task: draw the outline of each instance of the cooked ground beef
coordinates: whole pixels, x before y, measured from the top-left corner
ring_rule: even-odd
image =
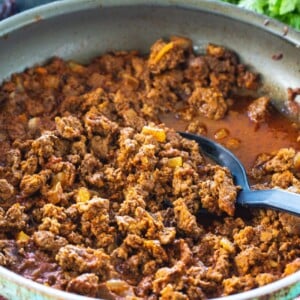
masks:
[[[237,293],[261,286],[300,270],[300,218],[269,210],[257,209],[245,216],[236,211],[235,202],[239,189],[228,170],[207,160],[195,142],[183,139],[175,130],[160,122],[161,114],[169,114],[188,122],[187,129],[206,134],[207,126],[198,117],[216,121],[225,118],[231,110],[234,94],[240,91],[255,90],[259,87],[259,77],[240,63],[236,54],[220,46],[208,45],[206,54],[195,54],[190,39],[173,36],[169,41],[159,40],[151,47],[149,56],[142,56],[137,51],[108,53],[96,58],[88,66],[54,57],[45,66],[36,66],[14,75],[0,87],[0,264],[17,273],[43,284],[67,291],[97,298],[120,299],[128,297],[155,299],[203,299]],[[262,154],[256,159],[251,174],[256,188],[279,187],[300,193],[299,169],[300,155],[294,148],[283,148],[275,152]],[[264,123],[269,99],[262,96],[249,105],[249,117],[254,122]],[[229,130],[220,130],[217,138],[227,137]],[[203,216],[203,208],[208,211],[216,217]]]

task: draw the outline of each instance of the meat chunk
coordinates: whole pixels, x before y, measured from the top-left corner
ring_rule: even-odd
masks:
[[[137,130],[141,130],[146,123],[144,119],[137,114],[135,110],[131,109],[129,109],[123,111],[122,115],[125,121],[125,126],[136,128]]]
[[[241,291],[246,291],[256,287],[255,279],[249,274],[246,275],[241,277],[232,276],[234,277],[223,280],[224,292],[226,295],[234,294],[232,293],[237,293]]]
[[[168,244],[174,241],[176,232],[175,228],[171,227],[165,227],[161,219],[160,218],[149,213],[144,209],[138,206],[135,211],[134,218],[129,216],[116,216],[116,219],[118,226],[120,232],[128,232],[126,233],[141,235],[143,232],[147,239],[158,239],[162,245]]]
[[[133,234],[128,234],[121,245],[121,246],[116,249],[112,252],[113,262],[116,269],[123,274],[127,276],[134,282],[140,281],[142,276],[146,276],[152,274],[162,265],[168,261],[168,256],[165,250],[158,240],[151,240],[145,239],[137,235]]]
[[[272,176],[272,184],[273,186],[277,186],[283,189],[286,189],[293,185],[293,183],[296,183],[297,185],[297,181],[298,181],[293,174],[293,173],[287,170],[287,171],[275,173]]]
[[[84,117],[84,123],[85,127],[89,134],[98,134],[102,136],[105,136],[113,134],[118,130],[118,124],[112,121],[105,116],[94,108],[93,108],[89,111],[88,111]]]
[[[89,153],[87,154],[86,154],[81,162],[80,171],[81,175],[83,178],[85,180],[90,184],[94,186],[101,187],[104,185],[104,175],[102,169],[103,166],[99,160],[93,155]]]
[[[39,162],[42,163],[45,161],[43,160],[48,158],[54,153],[55,141],[57,139],[55,135],[49,132],[44,132],[40,137],[32,142],[32,149],[34,154],[36,154],[39,159]]]
[[[59,249],[57,256],[56,254],[56,259],[60,266],[65,270],[73,271],[78,274],[84,274],[82,273],[92,272],[99,276],[103,280],[107,280],[110,276],[111,269],[110,256],[104,253],[102,250],[98,249],[99,250],[77,246],[71,245],[67,245]]]
[[[65,117],[59,118],[61,117],[56,117],[55,119],[56,127],[60,135],[64,138],[69,139],[79,138],[83,130],[81,123],[79,119],[71,115],[72,116]]]
[[[36,155],[30,155],[27,159],[27,160],[21,162],[21,168],[23,173],[26,174],[33,175],[36,171],[38,167],[38,159]]]
[[[258,274],[255,278],[256,283],[257,281],[258,286],[263,286],[270,283],[275,281],[279,279],[277,275],[270,273],[260,273],[262,274]]]
[[[285,230],[288,234],[293,235],[293,234],[300,235],[300,218],[299,216],[295,216],[287,213],[280,213],[279,216],[279,221],[281,222],[284,232]]]
[[[185,266],[183,262],[181,261],[176,262],[173,267],[165,267],[158,270],[155,274],[155,276],[153,282],[153,288],[154,292],[158,293],[171,283],[174,284],[178,283],[181,279],[181,277],[185,271]]]
[[[91,140],[91,148],[92,152],[95,156],[99,158],[103,161],[105,161],[109,159],[110,149],[110,141],[111,141],[110,137],[108,137],[94,136]]]
[[[299,269],[300,271],[300,258],[296,258],[295,260],[290,263],[286,265],[284,272],[285,275],[289,275],[298,271]]]
[[[14,187],[9,183],[8,183],[6,179],[0,179],[0,200],[2,201],[6,201],[13,197],[13,196],[15,193]]]
[[[204,88],[200,87],[195,89],[191,95],[188,100],[189,105],[192,107],[193,111],[202,115],[210,119],[218,120],[224,117],[227,111],[228,106],[221,92],[214,88]]]
[[[161,291],[161,295],[160,299],[165,300],[171,299],[182,300],[187,300],[189,299],[188,296],[182,293],[175,290],[171,284],[169,284]]]
[[[268,97],[260,97],[252,102],[248,107],[248,116],[251,121],[255,123],[260,123],[266,120],[267,115],[268,111],[268,107],[270,102],[270,98]]]
[[[184,198],[180,198],[174,202],[174,208],[175,216],[177,223],[177,227],[188,235],[190,235],[196,238],[198,238],[202,231],[198,226],[196,221],[196,217],[190,213],[185,203]]]
[[[28,215],[24,213],[25,207],[20,205],[19,203],[15,203],[5,212],[1,207],[0,210],[0,232],[9,232],[18,230],[19,231],[23,229],[26,225],[26,223],[28,219]]]
[[[264,255],[259,248],[253,246],[249,246],[235,257],[235,263],[237,268],[240,275],[246,275],[254,265],[259,265],[260,261],[262,261],[264,257]]]
[[[40,231],[35,232],[32,237],[35,243],[40,249],[53,252],[54,253],[58,252],[58,250],[62,247],[67,245],[68,243],[66,239],[62,237],[54,235],[52,232],[48,231],[44,231],[40,230]]]
[[[228,170],[223,168],[219,166],[216,166],[211,168],[212,177],[209,176],[207,179],[199,183],[199,194],[201,198],[201,202],[203,207],[214,213],[219,214],[222,212],[226,212],[228,215],[233,216],[235,211],[235,204],[238,188],[234,184],[231,176]]]
[[[17,246],[18,248],[16,241],[10,240],[6,240],[2,239],[1,241],[0,239],[0,265],[4,267],[9,267],[9,266],[17,263],[18,259],[18,257],[14,254],[17,253]]]
[[[92,297],[96,297],[98,294],[99,283],[99,279],[98,276],[92,273],[85,273],[87,274],[82,274],[70,280],[67,286],[66,290],[69,292],[87,296]]]
[[[148,62],[148,66],[152,73],[156,74],[161,72],[167,69],[172,69],[176,67],[180,63],[184,61],[184,55],[185,51],[190,50],[192,44],[190,40],[186,38],[177,37],[173,37],[168,44],[161,39],[154,43],[150,50],[150,54]]]
[[[38,174],[29,175],[25,175],[22,179],[20,184],[20,188],[24,196],[28,196],[33,194],[41,189],[45,184],[49,177],[49,172],[47,171],[43,171]]]
[[[97,242],[97,246],[103,248],[109,247],[113,247],[115,243],[115,232],[114,228],[110,226],[109,205],[109,199],[97,198],[96,197],[85,202],[81,202],[77,204],[78,211],[82,214],[81,217],[81,229],[83,236],[92,236],[96,238]]]
[[[283,148],[278,151],[274,157],[265,164],[265,168],[267,172],[281,172],[287,170],[293,166],[294,159],[295,155],[295,150],[291,148]]]

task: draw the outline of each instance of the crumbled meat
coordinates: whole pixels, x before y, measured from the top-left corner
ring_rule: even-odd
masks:
[[[96,238],[96,242],[97,246],[103,248],[110,247],[114,247],[115,239],[115,229],[109,225],[110,220],[109,213],[109,200],[95,197],[88,201],[84,202],[79,202],[77,205],[78,212],[81,214],[81,231],[84,236],[92,236]]]
[[[92,108],[90,111],[88,111],[84,117],[84,121],[85,127],[89,134],[98,134],[104,136],[115,133],[118,129],[118,125],[114,122],[113,122],[106,117],[95,109]]]
[[[240,252],[235,258],[235,263],[237,267],[238,273],[240,275],[246,275],[253,266],[255,266],[260,263],[263,259],[263,254],[262,254],[260,249],[256,247],[252,246],[254,247],[249,247],[246,249]]]
[[[35,232],[32,237],[35,243],[40,249],[53,252],[56,253],[60,248],[64,246],[68,243],[66,239],[62,237],[58,236],[55,236],[52,232],[48,231],[44,231],[40,230],[40,231]]]
[[[219,214],[223,211],[232,216],[233,216],[235,208],[235,201],[237,194],[237,187],[233,185],[233,181],[226,169],[221,168],[218,166],[212,168],[210,172],[212,172],[211,178],[199,183],[199,193],[203,207],[207,209],[211,212]]]
[[[178,229],[181,230],[188,235],[192,236],[193,237],[198,238],[201,232],[201,230],[198,226],[196,221],[196,217],[193,215],[191,213],[188,209],[183,198],[180,198],[174,202],[174,211]]]
[[[0,232],[9,232],[13,230],[15,231],[17,230],[21,230],[26,226],[28,218],[27,214],[24,213],[25,207],[20,205],[19,203],[14,203],[6,212],[2,209],[0,209]]]
[[[210,88],[205,88],[201,87],[194,90],[192,94],[189,98],[188,101],[193,111],[198,112],[202,115],[208,117],[206,118],[217,120],[223,118],[227,111],[228,106],[221,92],[216,89]]]
[[[70,280],[67,286],[66,290],[69,292],[75,293],[91,297],[96,297],[98,294],[99,280],[98,276],[92,273],[87,273],[78,276]]]
[[[263,286],[279,279],[275,274],[269,273],[261,273],[256,276],[255,280],[258,285],[259,286]]]
[[[291,148],[283,148],[278,151],[268,154],[262,154],[257,157],[251,172],[252,177],[259,179],[267,175],[275,175],[274,180],[278,179],[279,173],[284,172],[294,168],[294,159],[296,154],[295,149]],[[284,176],[289,176],[288,173]],[[276,176],[275,173],[278,173]]]
[[[72,139],[76,138],[80,136],[83,130],[82,126],[80,122],[76,117],[72,116],[67,116],[69,117],[61,117],[63,118],[57,117],[55,118],[56,126],[57,129],[60,135],[64,138],[68,139]]]
[[[255,123],[259,123],[265,121],[268,111],[268,106],[270,102],[270,98],[266,97],[260,97],[252,102],[249,106],[248,109],[248,115],[250,120]]]
[[[18,250],[17,249],[17,245],[16,241],[1,239],[0,242],[0,265],[3,266],[7,266],[15,264],[17,262],[17,258],[16,254]]]
[[[148,62],[148,66],[152,73],[159,73],[167,69],[172,69],[176,67],[180,63],[184,62],[184,55],[185,51],[187,51],[191,49],[192,44],[190,40],[186,38],[178,37],[173,37],[169,43],[164,42],[163,40],[159,40],[152,46]]]
[[[234,276],[231,278],[225,279],[223,283],[224,289],[224,293],[227,295],[229,295],[237,292],[246,291],[256,287],[255,279],[250,275],[252,274],[246,274],[248,275],[236,277],[238,276]]]
[[[107,280],[110,276],[111,266],[110,261],[110,257],[101,250],[96,250],[94,249],[71,245],[67,245],[60,248],[56,256],[57,263],[65,270],[75,271],[78,274],[82,274],[88,272],[92,272],[99,276],[103,280]]]
[[[297,101],[299,97],[300,93],[300,88],[298,87],[296,88],[288,88],[287,90],[288,96],[288,100],[286,104],[286,108],[287,112],[290,116],[294,118],[298,118],[299,117],[300,109],[299,101]]]
[[[45,171],[43,171],[38,174],[28,175],[24,175],[24,176],[21,181],[20,185],[20,189],[25,196],[28,196],[33,194],[39,190],[40,190],[42,186],[44,186],[49,176],[49,172]]]
[[[240,63],[237,54],[222,46],[209,44],[204,55],[195,52],[190,38],[172,37],[168,40],[158,40],[152,46],[149,55],[142,55],[135,51],[115,51],[101,55],[85,65],[75,62],[54,58],[42,66],[34,66],[19,74],[12,75],[0,88],[0,265],[36,282],[69,292],[91,297],[110,299],[208,299],[241,292],[264,285],[300,270],[300,222],[298,217],[275,211],[260,209],[245,212],[234,206],[238,190],[228,169],[215,164],[203,155],[197,143],[183,138],[175,131],[184,128],[188,131],[206,135],[212,134],[228,147],[245,146],[246,137],[240,144],[227,127],[227,121],[246,113],[249,102],[234,95],[256,91],[259,86],[259,76]],[[249,173],[257,189],[280,187],[300,194],[299,153],[293,148],[283,148],[273,152],[260,154]],[[269,98],[264,96],[253,101],[248,108],[249,119],[262,126],[255,126],[256,130],[261,130],[269,120],[267,116]],[[299,90],[289,90],[289,103],[298,112],[297,97]],[[203,209],[216,216],[210,218]],[[173,130],[163,123],[172,124]]]
[[[292,235],[294,234],[296,235],[300,235],[300,221],[298,217],[285,213],[280,213],[279,216],[279,220],[281,223],[283,227],[283,230]]]
[[[0,179],[0,200],[3,201],[9,200],[14,194],[14,187],[5,179]]]
[[[288,275],[294,273],[299,270],[300,270],[300,258],[296,258],[295,260],[290,263],[286,265],[284,272],[285,275]]]
[[[269,161],[265,164],[265,168],[267,172],[281,172],[287,170],[293,166],[293,161],[295,154],[295,150],[291,148],[289,149],[282,149]]]
[[[188,300],[188,299],[187,295],[184,294],[175,290],[175,292],[173,286],[170,284],[163,288],[161,292],[160,291],[161,296],[160,299],[164,300],[173,299],[184,300]]]

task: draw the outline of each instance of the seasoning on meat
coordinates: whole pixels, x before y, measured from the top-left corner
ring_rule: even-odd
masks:
[[[218,45],[208,44],[205,55],[194,53],[191,39],[172,36],[169,41],[159,40],[154,43],[148,56],[140,54],[136,51],[122,51],[103,54],[86,65],[53,57],[46,65],[32,67],[4,82],[0,88],[0,265],[39,283],[73,293],[96,298],[121,299],[204,299],[237,293],[267,284],[299,270],[300,242],[299,218],[275,211],[255,209],[245,216],[236,213],[235,200],[239,190],[228,170],[211,162],[201,154],[198,144],[184,138],[161,122],[163,116],[169,117],[177,130],[183,122],[189,131],[207,134],[211,122],[221,122],[214,135],[231,148],[240,147],[241,141],[232,136],[224,120],[239,115],[232,108],[235,101],[234,94],[259,88],[259,77],[242,64],[234,52]],[[299,154],[294,148],[288,147],[258,156],[250,172],[255,188],[279,187],[300,193]],[[253,122],[264,124],[269,98],[263,96],[249,105],[249,115]],[[211,219],[203,214],[203,207],[215,216]]]

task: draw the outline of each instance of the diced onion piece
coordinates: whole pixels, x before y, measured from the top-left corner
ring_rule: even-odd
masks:
[[[269,262],[271,266],[271,267],[275,268],[278,267],[278,262],[274,260],[270,260]]]
[[[235,138],[230,138],[226,143],[226,147],[232,150],[232,149],[236,149],[239,148],[241,143],[240,140],[239,140]]]
[[[169,158],[168,161],[168,166],[173,168],[180,167],[182,166],[183,162],[182,157],[178,156],[178,157]]]
[[[156,127],[146,126],[144,126],[142,130],[142,133],[147,135],[151,135],[159,142],[165,142],[166,138],[166,134],[164,130]]]
[[[73,72],[81,74],[85,72],[86,70],[86,68],[84,66],[77,63],[73,61],[69,61],[68,64],[70,68]]]
[[[40,118],[38,117],[34,117],[30,119],[29,118],[28,125],[28,129],[32,131],[35,131],[39,129],[41,124]]]
[[[59,203],[61,200],[63,195],[63,191],[62,187],[61,182],[57,182],[48,192],[47,194],[47,198],[50,203],[55,204]]]
[[[28,241],[30,238],[24,231],[21,231],[17,233],[16,238],[17,241],[24,242]]]
[[[108,289],[112,292],[117,294],[118,295],[125,295],[129,292],[130,294],[130,287],[127,282],[124,281],[119,279],[111,279],[107,281],[106,280],[106,285]]]
[[[226,129],[224,128],[222,128],[218,130],[214,135],[214,136],[216,140],[220,140],[225,138],[228,137],[229,133],[230,132]]]
[[[78,191],[76,197],[76,201],[77,203],[82,202],[88,202],[86,201],[90,200],[90,195],[91,197],[89,190],[87,188],[83,187],[80,187]]]
[[[235,248],[232,242],[227,239],[228,238],[223,237],[222,239],[221,237],[220,244],[222,248],[223,248],[230,253],[234,253],[235,252]]]

